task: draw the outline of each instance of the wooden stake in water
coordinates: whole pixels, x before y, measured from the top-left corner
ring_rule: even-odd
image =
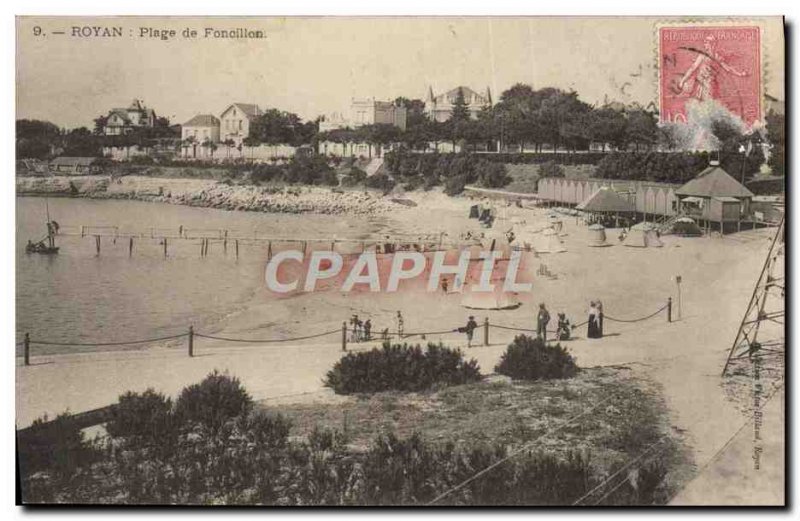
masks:
[[[95,235],[96,243],[96,255],[99,256],[101,251],[101,240],[99,235]]]
[[[132,255],[134,239],[133,237],[130,237],[129,242],[129,257],[133,256]]]
[[[238,260],[239,256],[239,242],[237,238],[235,241],[235,249],[236,257]]]
[[[164,257],[167,258],[167,239],[165,236],[163,239]]]

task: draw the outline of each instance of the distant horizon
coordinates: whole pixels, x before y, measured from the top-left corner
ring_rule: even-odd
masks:
[[[594,106],[606,102],[658,104],[653,31],[657,18],[570,18],[569,24],[558,18],[421,17],[373,18],[234,18],[126,17],[86,18],[18,17],[17,22],[16,118],[48,120],[62,128],[93,127],[93,119],[139,99],[173,124],[182,124],[198,114],[218,115],[231,103],[254,103],[263,109],[275,108],[297,114],[306,121],[335,113],[347,113],[352,98],[392,101],[398,97],[425,100],[430,87],[436,95],[462,85],[483,93],[489,87],[495,104],[503,91],[518,83],[576,91],[582,100]],[[768,69],[763,93],[784,100],[783,70],[782,19],[769,17],[762,22],[768,62],[779,66]],[[206,26],[222,30],[261,31],[265,38],[202,38]],[[120,27],[119,37],[70,37],[71,27]],[[202,36],[189,40],[180,38],[183,30],[195,30]],[[158,35],[143,38],[139,30]],[[46,36],[33,34],[37,26]]]

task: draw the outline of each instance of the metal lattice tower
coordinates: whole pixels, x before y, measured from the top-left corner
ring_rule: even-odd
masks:
[[[784,278],[783,245],[785,215],[781,220],[772,242],[764,265],[728,356],[722,375],[725,376],[732,362],[738,359],[782,355],[785,348],[784,327],[785,306],[784,297],[785,291]],[[774,323],[779,326],[776,335],[770,338],[759,340],[759,333],[763,336],[776,333]],[[776,267],[780,273],[776,275]],[[767,307],[768,299],[771,305]]]

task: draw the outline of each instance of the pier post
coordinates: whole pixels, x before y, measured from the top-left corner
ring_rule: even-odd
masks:
[[[99,235],[95,235],[96,243],[96,255],[99,256],[101,251],[101,242],[100,237]]]
[[[133,256],[132,255],[133,248],[134,238],[131,236],[129,240],[129,257]]]
[[[84,225],[81,225],[80,228],[81,237],[82,239],[85,235],[85,230]]]
[[[672,298],[668,296],[667,311],[667,316],[668,322],[672,322]]]
[[[164,257],[167,258],[168,254],[167,247],[168,249],[167,243],[167,239],[165,236],[163,240],[164,252]]]
[[[225,255],[227,255],[227,237],[223,240],[223,250]],[[227,235],[227,231],[226,234]]]
[[[238,261],[239,255],[239,242],[237,238],[235,241],[235,248],[236,258]]]
[[[188,351],[189,357],[193,357],[194,356],[193,347],[193,336],[194,338],[193,326],[189,325],[188,340]]]
[[[490,326],[488,317],[485,317],[484,326],[484,346],[489,346],[489,330]]]
[[[271,260],[272,256],[272,252],[271,239],[268,243],[267,260]]]
[[[23,343],[24,365],[26,366],[30,366],[30,344],[29,333],[25,332]]]
[[[342,351],[346,351],[347,350],[346,346],[347,344],[347,322],[345,321],[342,326]]]

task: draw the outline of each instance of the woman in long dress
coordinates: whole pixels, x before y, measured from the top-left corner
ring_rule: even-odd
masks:
[[[587,331],[587,338],[598,338],[598,333],[597,310],[596,305],[594,301],[592,301],[590,306],[589,313]]]
[[[598,338],[603,338],[603,306],[601,301],[597,299],[596,303],[596,309],[597,319],[598,329],[597,327]]]

